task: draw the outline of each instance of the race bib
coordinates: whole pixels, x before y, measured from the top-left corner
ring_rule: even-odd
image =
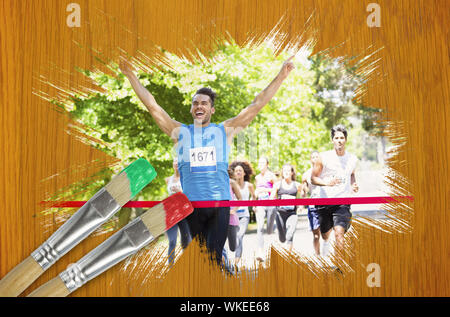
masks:
[[[296,196],[286,194],[282,194],[281,197],[281,199],[296,199]],[[295,206],[280,206],[281,209],[290,210],[296,209],[295,208]]]
[[[259,195],[258,194],[258,199],[263,200],[269,199],[270,195],[269,197],[269,193],[263,193]]]
[[[216,148],[213,146],[209,147],[190,148],[190,165],[191,173],[195,173],[216,172],[217,170]]]
[[[337,186],[341,186],[345,187],[346,186],[347,178],[344,171],[342,171],[337,173],[333,176],[341,182],[337,184]]]

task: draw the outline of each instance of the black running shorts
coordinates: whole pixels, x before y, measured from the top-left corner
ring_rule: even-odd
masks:
[[[350,211],[350,205],[317,205],[316,207],[318,215],[320,228],[321,233],[326,233],[335,226],[339,226],[343,227],[346,231],[350,228],[351,220],[352,215]]]

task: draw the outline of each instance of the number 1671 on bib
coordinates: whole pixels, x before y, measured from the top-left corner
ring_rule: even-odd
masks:
[[[193,173],[212,172],[216,172],[217,170],[216,151],[215,147],[199,147],[190,149],[190,162],[191,172]]]

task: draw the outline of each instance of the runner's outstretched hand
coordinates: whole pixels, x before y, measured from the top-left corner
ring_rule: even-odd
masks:
[[[291,56],[284,62],[280,71],[280,75],[284,78],[286,78],[293,69],[295,69],[295,67],[293,61],[292,61],[295,56],[295,54]]]
[[[128,77],[133,74],[133,67],[124,57],[120,56],[119,65],[119,67],[121,71],[124,75]]]

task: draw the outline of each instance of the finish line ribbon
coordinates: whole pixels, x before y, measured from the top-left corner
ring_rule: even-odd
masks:
[[[414,200],[413,196],[381,196],[377,197],[353,197],[331,198],[315,198],[293,199],[260,200],[243,200],[221,201],[191,201],[194,208],[228,207],[263,206],[275,206],[298,205],[342,205],[365,204],[376,204],[399,203],[405,200],[413,201]],[[87,201],[63,201],[59,202],[45,201],[40,203],[47,205],[51,208],[78,208],[84,205]],[[160,203],[160,201],[130,201],[123,206],[123,208],[129,207],[140,208],[150,208]]]

